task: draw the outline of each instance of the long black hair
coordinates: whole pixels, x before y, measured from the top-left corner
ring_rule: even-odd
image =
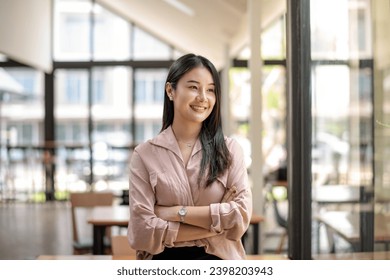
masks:
[[[215,86],[215,91],[216,101],[212,111],[208,117],[202,124],[200,135],[200,139],[202,147],[202,158],[198,180],[199,185],[205,183],[206,187],[212,183],[230,167],[232,161],[230,153],[225,143],[222,129],[221,108],[221,86],[218,73],[213,64],[206,58],[202,56],[193,54],[186,54],[176,60],[170,67],[165,84],[170,83],[175,90],[177,84],[181,77],[194,68],[199,67],[205,67],[211,73]],[[169,99],[166,90],[164,96],[164,105],[161,132],[173,124],[174,112],[173,102]],[[207,177],[205,182],[202,178],[207,172]]]

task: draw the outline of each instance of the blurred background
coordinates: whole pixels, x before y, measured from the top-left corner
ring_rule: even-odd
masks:
[[[9,248],[7,244],[22,244],[25,238],[17,233],[12,237],[10,232],[23,232],[16,217],[35,220],[36,235],[42,234],[39,222],[44,214],[59,212],[62,218],[53,218],[60,233],[53,233],[63,245],[42,245],[19,253],[11,249],[0,249],[0,259],[21,259],[43,254],[70,254],[72,246],[69,212],[69,193],[113,191],[118,203],[124,203],[128,186],[129,159],[134,146],[155,136],[160,131],[165,79],[171,62],[188,51],[208,57],[220,71],[223,89],[223,122],[225,134],[237,139],[243,148],[254,196],[255,211],[266,217],[260,232],[261,252],[286,253],[289,244],[285,240],[288,203],[287,161],[289,153],[287,140],[288,94],[286,58],[288,41],[286,34],[286,0],[195,0],[0,0],[0,248]],[[361,188],[369,191],[374,212],[388,214],[390,198],[390,103],[390,43],[390,1],[372,0],[310,0],[311,72],[311,101],[312,125],[311,170],[313,201],[313,255],[336,250],[347,252],[360,250],[339,234],[330,239],[329,229],[317,215],[329,211],[353,211],[362,204]],[[373,250],[386,250],[390,237],[374,244]],[[345,192],[352,193],[353,199],[346,201],[341,198]],[[385,232],[390,233],[390,222],[385,222]],[[29,218],[36,211],[42,214]]]

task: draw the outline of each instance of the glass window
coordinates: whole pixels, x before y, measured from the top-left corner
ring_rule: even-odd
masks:
[[[390,137],[390,54],[389,50],[390,38],[389,34],[390,18],[390,3],[387,1],[371,1],[371,11],[373,16],[372,23],[373,27],[372,30],[374,35],[373,42],[374,58],[373,69],[374,89],[374,123],[375,149],[374,153],[375,165],[374,163],[375,171],[375,207],[376,213],[382,213],[388,216],[390,211],[389,205],[390,199],[390,145],[389,141]],[[375,234],[379,235],[381,230],[385,229],[384,233],[389,236],[390,229],[388,227],[389,222],[385,222],[386,226],[382,227],[375,225]],[[375,244],[378,250],[383,249],[379,244]]]
[[[66,126],[65,125],[61,123],[57,123],[56,126],[56,133],[55,131],[56,139],[57,141],[62,142],[68,141],[70,140],[66,138],[70,135],[66,130]]]
[[[94,10],[94,48],[94,60],[126,60],[130,59],[130,24],[126,21],[118,16],[113,14],[103,7],[95,3]]]
[[[160,132],[161,128],[161,119],[162,115],[160,117],[153,120],[137,120],[136,127],[136,142],[139,143],[144,142],[154,137]]]
[[[284,17],[277,20],[267,28],[266,28],[262,34],[261,43],[262,59],[284,59],[286,51],[285,46],[285,22]]]
[[[66,61],[71,60],[75,61],[80,60],[89,60],[91,57],[90,34],[91,26],[90,16],[92,9],[92,4],[90,0],[56,0],[54,4],[54,59],[58,61]]]
[[[164,100],[165,88],[165,79],[157,79],[154,81],[153,96],[153,100],[156,104],[157,103],[163,104]]]
[[[330,184],[345,184],[352,183],[346,177],[349,173],[349,165],[350,145],[349,120],[351,109],[352,97],[345,93],[350,91],[350,84],[351,74],[349,69],[346,65],[316,66],[313,72],[313,93],[315,93],[312,100],[313,110],[313,129],[314,133],[313,144],[313,163],[312,168],[314,185],[321,185],[326,182]],[[337,103],[333,101],[337,99]],[[352,179],[358,177],[354,176]]]
[[[135,72],[135,96],[136,104],[163,104],[165,88],[165,81],[167,73],[167,69],[137,69]]]
[[[313,205],[313,225],[316,229],[313,233],[313,251],[317,253],[342,252],[354,252],[383,250],[384,246],[377,238],[379,233],[382,237],[385,232],[381,226],[383,217],[376,211],[381,205],[375,205],[372,196],[374,192],[374,135],[373,118],[376,113],[373,106],[374,94],[373,65],[371,33],[372,26],[371,11],[372,0],[358,0],[326,1],[312,0],[311,4],[312,74],[312,183]],[[370,237],[374,235],[374,244]]]
[[[87,124],[84,120],[84,122],[70,123],[69,125],[71,133],[70,134],[71,136],[70,141],[71,139],[73,143],[86,143],[88,140],[87,133],[85,133],[89,130],[87,128]]]
[[[94,77],[93,82],[93,87],[92,102],[95,104],[103,104],[105,100],[104,99],[104,80],[99,77]]]
[[[134,27],[134,51],[133,58],[136,60],[166,60],[171,58],[171,48],[167,45],[159,40],[148,33],[137,27]]]
[[[39,72],[33,69],[29,68],[20,68],[7,68],[5,74],[13,80],[13,84],[15,84],[15,88],[11,93],[9,97],[13,100],[17,101],[18,100],[32,100],[43,97],[43,73],[39,73]]]
[[[362,0],[332,0],[328,1],[314,0],[310,2],[311,10],[311,37],[312,59],[350,59],[355,58],[360,59],[372,56],[371,44],[370,9],[370,1]]]
[[[264,126],[263,139],[264,171],[269,172],[277,169],[280,165],[285,163],[286,157],[286,134],[285,130],[286,124],[286,94],[285,90],[286,86],[285,70],[284,66],[267,66],[263,68],[263,84],[262,93],[263,97],[262,120]],[[248,138],[249,120],[251,107],[250,74],[248,68],[232,68],[229,75],[231,83],[230,88],[230,98],[232,117],[235,121],[234,136],[242,146],[246,157],[247,166],[249,167],[251,163],[251,146]]]
[[[122,66],[116,66],[114,67],[93,67],[92,72],[93,87],[92,114],[93,129],[92,131],[93,153],[93,169],[95,185],[95,189],[106,189],[108,188],[121,190],[128,188],[128,170],[127,166],[130,151],[131,137],[130,128],[131,106],[131,68]]]
[[[136,80],[135,85],[135,96],[136,102],[140,104],[148,102],[147,101],[147,90],[146,92],[147,85],[147,81],[143,80],[140,78]]]
[[[147,140],[145,134],[145,123],[141,122],[137,122],[136,124],[135,133],[135,142],[137,143],[141,143],[146,141]]]
[[[155,121],[156,122],[153,122],[152,134],[153,136],[151,137],[154,137],[158,135],[162,127],[162,121]]]
[[[68,71],[66,76],[65,83],[65,91],[64,102],[68,103],[69,104],[86,104],[87,102],[87,95],[85,94],[87,87],[87,83],[88,81],[84,71],[82,70],[75,70],[73,71]]]
[[[261,35],[261,55],[264,60],[277,60],[284,59],[286,55],[286,34],[285,27],[286,23],[285,20],[285,16],[279,18],[273,22],[267,27],[263,31]],[[251,52],[249,46],[247,46],[242,49],[237,58],[241,60],[249,60]]]
[[[85,189],[85,181],[93,185],[95,189],[110,188],[127,188],[127,162],[134,139],[140,142],[147,140],[157,134],[160,128],[164,95],[164,86],[167,69],[137,69],[133,76],[131,67],[126,66],[129,60],[167,60],[180,53],[147,32],[135,26],[92,0],[56,0],[54,11],[54,61],[86,61],[93,66],[82,69],[55,69],[55,104],[54,113],[56,121],[56,139],[66,144],[65,152],[58,154],[59,165],[57,171],[67,178],[60,182],[66,182],[69,177],[73,178],[72,185]],[[121,61],[122,66],[111,66],[93,67],[103,60],[108,64],[112,61]],[[138,135],[132,135],[132,124],[135,120]],[[93,149],[93,163],[90,167],[89,157],[91,156],[89,149],[90,145]],[[103,149],[107,157],[102,161]],[[65,183],[61,183],[61,188],[65,188]],[[83,180],[84,185],[78,185]],[[132,104],[134,99],[137,104]]]
[[[68,143],[87,143],[88,137],[87,121],[88,117],[88,81],[89,77],[88,70],[79,69],[55,70],[55,99],[54,115],[57,123],[61,127],[55,131],[60,134],[55,136],[56,138],[60,137]]]
[[[262,119],[264,127],[263,138],[263,154],[265,155],[264,164],[265,171],[274,171],[286,165],[286,105],[286,75],[284,66],[267,66],[263,68],[263,84],[262,88],[263,100],[263,110]]]
[[[42,129],[43,125],[44,111],[44,90],[43,86],[44,82],[44,74],[31,68],[21,67],[0,68],[0,167],[0,184],[3,188],[2,193],[4,199],[13,199],[22,200],[31,199],[30,195],[35,191],[41,190],[42,172],[39,150],[34,147],[42,144],[44,137]]]
[[[348,45],[348,0],[337,1],[325,1],[315,0],[310,2],[311,12],[311,43],[312,59],[347,59],[349,50]]]
[[[68,70],[56,70],[56,99],[57,105],[62,104],[66,104],[83,105],[87,105],[88,101],[88,70],[70,69]]]
[[[43,139],[42,131],[38,128],[43,124],[44,108],[43,96],[44,98],[43,87],[44,77],[43,73],[30,68],[18,68],[4,68],[4,72],[7,76],[8,84],[5,92],[2,93],[1,110],[1,138],[6,139],[4,142],[17,145],[20,144],[35,144],[40,143]],[[8,131],[10,128],[12,132]]]
[[[7,125],[7,131],[9,131],[12,136],[11,145],[14,143],[18,143],[18,145],[31,145],[33,141],[34,142],[37,143],[37,138],[39,138],[38,131],[38,124],[36,123],[22,123],[14,122],[10,121]]]
[[[130,127],[131,105],[131,98],[130,81],[131,75],[130,68],[122,66],[118,66],[116,67],[95,67],[92,72],[93,82],[93,87],[92,119],[94,124],[93,139],[94,142],[103,141],[111,145],[129,145],[130,141],[130,135],[121,131],[122,126]]]

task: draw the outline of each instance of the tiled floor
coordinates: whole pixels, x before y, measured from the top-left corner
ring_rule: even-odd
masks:
[[[10,259],[14,260],[21,259],[35,259],[38,255],[45,254],[72,254],[72,226],[68,202],[32,203],[20,203],[14,202],[0,203],[0,259]]]

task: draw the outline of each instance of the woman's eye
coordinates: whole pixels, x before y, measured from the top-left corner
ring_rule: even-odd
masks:
[[[216,92],[215,91],[214,89],[209,89],[208,91],[212,93]]]
[[[195,86],[191,86],[188,88],[192,89],[197,90],[197,87]]]

